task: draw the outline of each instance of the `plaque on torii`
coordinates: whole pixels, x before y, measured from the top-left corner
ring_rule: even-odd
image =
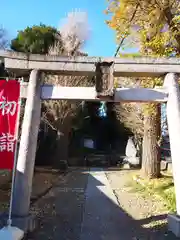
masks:
[[[114,62],[97,62],[96,65],[95,80],[96,78],[96,89],[97,97],[102,99],[105,100],[112,99],[114,95],[114,78],[113,74],[114,66]]]

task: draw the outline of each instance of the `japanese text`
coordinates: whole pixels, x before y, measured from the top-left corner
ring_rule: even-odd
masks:
[[[4,152],[5,151],[10,152],[14,152],[15,144],[15,137],[12,135],[8,133],[2,133],[0,136],[0,152]]]
[[[2,98],[0,102],[0,107],[1,113],[4,117],[5,114],[10,114],[12,116],[16,113],[17,103],[14,101],[7,101],[5,97],[3,95]]]

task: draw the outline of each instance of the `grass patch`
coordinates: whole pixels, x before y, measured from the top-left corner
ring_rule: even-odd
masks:
[[[128,187],[130,187],[130,191],[137,192],[141,194],[145,197],[150,196],[157,199],[157,200],[162,202],[169,212],[176,212],[175,189],[174,191],[174,188],[173,177],[164,173],[163,173],[162,177],[158,179],[154,179],[150,180],[141,178],[140,174],[138,174],[132,175],[131,179],[127,184]]]

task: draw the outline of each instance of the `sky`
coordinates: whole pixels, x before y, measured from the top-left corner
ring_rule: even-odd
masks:
[[[84,48],[84,51],[88,53],[89,56],[113,56],[115,52],[116,48],[115,36],[115,32],[108,27],[105,22],[108,18],[108,16],[104,14],[104,11],[107,7],[107,0],[50,0],[52,1],[44,0],[5,0],[1,2],[3,2],[1,5],[0,23],[8,32],[10,38],[14,38],[17,34],[17,30],[22,30],[28,26],[37,25],[41,23],[57,27],[60,25],[60,21],[66,17],[68,13],[77,10],[87,12],[88,16],[89,26],[91,30],[88,42]]]

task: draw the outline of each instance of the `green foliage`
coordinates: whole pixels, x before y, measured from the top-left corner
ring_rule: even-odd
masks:
[[[41,54],[47,54],[50,46],[54,45],[57,38],[59,34],[56,28],[42,24],[38,25],[35,25],[31,27],[27,27],[25,30],[19,31],[17,37],[11,41],[11,49],[15,51],[28,53]]]

